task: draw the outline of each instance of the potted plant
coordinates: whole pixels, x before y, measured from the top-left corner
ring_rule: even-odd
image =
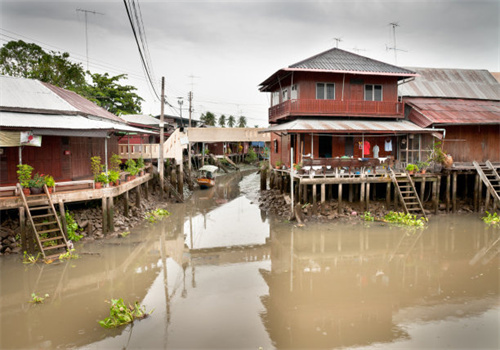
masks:
[[[420,170],[421,173],[424,174],[426,173],[427,167],[429,167],[429,162],[425,161],[419,161],[418,163],[417,161],[417,166]]]
[[[110,170],[111,170],[119,172],[120,170],[120,166],[122,163],[122,161],[119,155],[117,154],[113,154],[110,159]]]
[[[144,169],[143,169],[145,165],[144,160],[142,156],[141,155],[137,161],[136,167],[137,167],[140,173],[140,176],[144,175]]]
[[[280,169],[282,165],[283,164],[281,160],[277,160],[275,164],[276,168],[276,169]]]
[[[33,167],[27,164],[20,164],[18,165],[17,166],[18,170],[17,171],[18,179],[21,186],[25,195],[27,195],[30,193],[29,186],[29,181],[31,180],[32,176]]]
[[[108,184],[109,183],[109,179],[107,174],[103,172],[102,172],[98,174],[95,180],[95,188],[98,189],[102,188],[103,183],[104,184]]]
[[[34,177],[29,181],[29,186],[31,194],[41,194],[43,190],[43,187],[45,183],[45,178],[37,173],[36,173]]]
[[[415,164],[409,163],[406,167],[406,172],[407,170],[410,175],[413,175],[414,172],[418,172],[419,169],[417,165]]]
[[[114,170],[110,170],[108,174],[109,183],[111,183],[118,187],[119,184],[120,174],[118,171]]]
[[[47,185],[49,193],[52,193],[55,185],[55,181],[52,175],[47,175],[43,178],[45,178],[45,184]]]
[[[130,174],[128,175],[127,176],[127,181],[133,180],[139,171],[136,165],[136,162],[132,159],[128,159],[125,164],[126,164],[126,171]]]
[[[91,171],[93,175],[95,181],[97,182],[97,178],[102,171],[103,170],[103,166],[101,163],[101,157],[99,156],[94,156],[92,157],[91,158]]]

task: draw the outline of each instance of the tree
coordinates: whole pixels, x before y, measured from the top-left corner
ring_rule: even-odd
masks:
[[[226,118],[224,114],[222,114],[219,118],[218,122],[220,127],[225,128],[226,122]]]
[[[242,116],[240,116],[238,120],[238,127],[243,128],[245,128],[247,126],[247,122],[246,117]]]
[[[78,92],[86,85],[84,68],[79,64],[70,62],[68,53],[61,53],[52,51],[49,53],[45,52],[41,47],[33,43],[28,43],[21,40],[17,41],[11,41],[4,45],[0,50],[0,73],[11,76],[35,79],[52,84],[56,86]]]
[[[206,113],[201,115],[200,120],[206,125],[211,126],[215,126],[216,119],[215,115],[211,112],[207,111]]]
[[[137,114],[141,113],[141,101],[144,100],[133,91],[137,90],[134,86],[128,85],[121,85],[116,82],[122,79],[126,79],[127,75],[126,74],[122,74],[115,76],[109,76],[108,73],[102,74],[95,73],[91,75],[93,82],[92,84],[86,86],[83,91],[83,96],[112,113],[117,115],[124,114]]]
[[[233,128],[235,126],[236,122],[234,116],[230,115],[228,119],[228,123],[227,121],[228,127]]]

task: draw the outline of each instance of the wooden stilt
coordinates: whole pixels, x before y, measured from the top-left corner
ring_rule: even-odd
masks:
[[[267,169],[264,165],[260,170],[260,189],[261,191],[265,191],[267,188]]]
[[[423,206],[424,204],[425,198],[426,182],[426,178],[424,177],[422,177],[421,185],[420,190],[420,199],[422,203]]]
[[[371,187],[369,182],[367,182],[366,185],[366,197],[365,195],[366,200],[365,211],[369,211],[370,195],[370,187]]]
[[[474,212],[478,212],[479,208],[479,186],[481,185],[480,181],[480,177],[479,174],[477,174],[475,175],[474,194],[474,198],[473,202],[474,208]]]
[[[333,198],[333,185],[328,185],[328,197],[327,197],[329,201],[330,199],[330,202]]]
[[[439,203],[437,195],[437,185],[438,187],[437,179],[436,181],[432,181],[432,201],[435,215],[436,214],[438,213],[439,206]]]
[[[349,190],[348,197],[348,201],[352,203],[353,201],[353,195],[354,197],[353,188],[353,184],[349,184]]]
[[[129,191],[125,191],[127,192],[124,192],[124,216],[128,218],[130,217],[129,214]]]
[[[303,185],[303,190],[304,204],[308,202],[308,189],[307,185]]]
[[[108,233],[108,222],[107,197],[103,197],[102,200],[102,234],[105,235]]]
[[[490,193],[489,189],[486,189],[486,191],[485,206],[484,211],[488,211],[489,210],[490,202]]]
[[[312,186],[312,198],[314,208],[316,206],[317,198],[317,186],[318,185],[314,184]]]
[[[450,200],[451,182],[451,174],[448,174],[446,177],[446,191],[445,195],[446,201],[446,210],[448,214],[450,211]]]
[[[452,185],[452,212],[455,213],[456,213],[457,209],[457,187],[458,173],[455,171],[454,170],[452,177],[453,178]]]
[[[483,185],[482,181],[479,182],[478,195],[478,211],[481,211],[482,193],[483,191]]]
[[[149,199],[149,181],[145,183],[144,189],[145,197],[146,201],[150,200]]]
[[[26,228],[26,223],[25,208],[23,207],[19,207],[19,217],[20,227],[21,243],[22,251],[28,251],[27,239]]]
[[[61,225],[66,238],[69,239],[68,237],[67,224],[65,212],[64,204],[62,200],[61,199],[58,203],[59,210],[61,222]]]
[[[114,232],[114,201],[113,197],[109,197],[107,202],[108,210],[107,209],[108,215],[108,224],[109,232]],[[139,185],[138,188],[140,187]]]
[[[342,188],[343,186],[344,185],[340,184],[338,186],[338,208],[337,210],[339,215],[341,213],[342,207]]]
[[[361,183],[360,184],[360,203],[362,208],[365,208],[366,203],[365,202],[365,183],[363,182]]]
[[[437,177],[437,195],[436,193],[437,199],[437,206],[439,207],[440,194],[441,186],[441,177],[439,174]]]
[[[324,182],[322,185],[321,183],[321,202],[322,204],[325,203],[326,197],[326,190]]]
[[[388,210],[390,208],[391,198],[391,183],[389,180],[386,185],[386,206]]]
[[[303,203],[303,185],[300,184],[300,180],[299,179],[298,190],[298,203]]]
[[[142,197],[141,192],[141,188],[142,187],[138,186],[136,188],[136,200],[135,202],[136,208],[140,208],[141,204],[141,199]]]

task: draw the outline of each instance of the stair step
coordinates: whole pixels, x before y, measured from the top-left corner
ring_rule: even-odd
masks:
[[[56,229],[50,229],[42,231],[38,231],[38,234],[43,234],[47,233],[60,231],[60,229],[58,228],[54,228]]]
[[[59,245],[43,247],[43,249],[44,251],[56,249],[62,248],[66,248],[68,246],[65,244],[61,244]]]
[[[59,259],[60,254],[53,254],[55,255],[45,256],[45,260]]]
[[[45,217],[56,216],[52,213],[48,213],[46,214],[36,215],[32,215],[32,219],[39,218],[43,218]]]
[[[48,206],[42,206],[40,207],[29,207],[29,210],[32,211],[36,211],[40,210],[49,209],[52,207]]]
[[[35,226],[41,226],[55,224],[58,222],[56,221],[49,221],[47,222],[35,223]],[[34,218],[33,216],[32,218]]]
[[[64,239],[63,238],[62,236],[56,236],[58,237],[53,237],[44,239],[40,239],[40,241],[41,243],[49,241],[51,241],[60,239]]]

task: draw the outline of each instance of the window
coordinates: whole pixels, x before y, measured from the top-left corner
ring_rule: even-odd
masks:
[[[280,95],[279,91],[276,91],[272,93],[272,102],[271,100],[272,106],[274,106],[280,103],[279,95]]]
[[[382,101],[382,85],[365,85],[365,101]]]
[[[288,100],[289,99],[288,94],[288,89],[284,89],[283,91],[282,89],[282,102],[284,102]]]
[[[335,84],[331,83],[317,83],[316,86],[316,99],[323,99],[334,100],[335,98]]]
[[[298,88],[296,84],[291,86],[291,99],[294,100],[298,98]]]

